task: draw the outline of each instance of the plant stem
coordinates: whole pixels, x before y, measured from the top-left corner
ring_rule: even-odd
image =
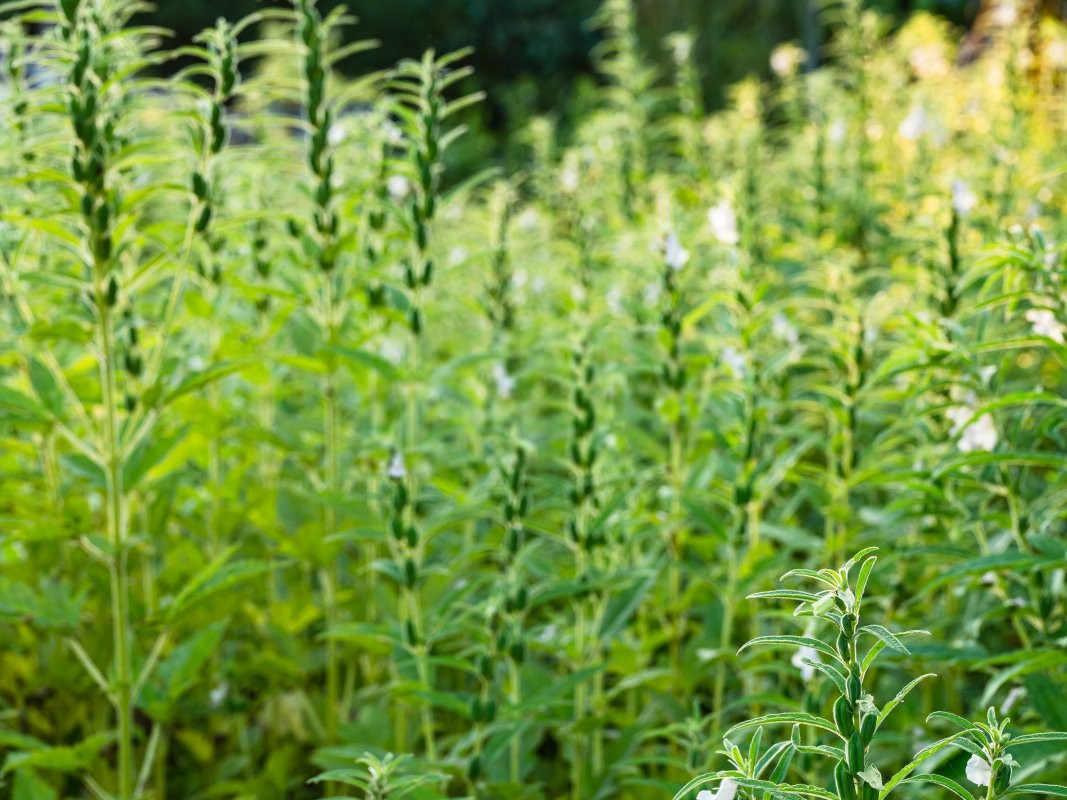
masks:
[[[115,702],[118,732],[118,800],[131,800],[133,783],[132,681],[130,655],[129,591],[127,568],[127,511],[123,480],[113,334],[110,310],[105,299],[106,292],[103,280],[104,271],[98,268],[97,309],[100,377],[104,408],[103,435],[107,513],[107,537],[111,548],[109,569],[115,672]]]

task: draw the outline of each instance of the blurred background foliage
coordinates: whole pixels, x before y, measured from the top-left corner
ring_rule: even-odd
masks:
[[[496,134],[517,128],[533,113],[564,108],[579,115],[595,69],[590,57],[599,35],[591,20],[600,4],[599,0],[352,0],[344,4],[360,21],[350,35],[379,40],[381,46],[352,60],[347,67],[356,72],[388,68],[404,57],[415,57],[431,46],[443,52],[471,45],[478,83],[489,95],[482,110],[485,126]],[[646,53],[666,67],[669,56],[663,40],[671,32],[689,30],[697,34],[694,52],[710,109],[722,106],[726,88],[748,75],[766,74],[769,54],[780,42],[794,40],[817,54],[823,38],[815,18],[819,0],[637,0],[638,27]],[[152,21],[176,32],[178,42],[186,41],[221,15],[234,20],[263,5],[257,0],[159,0]],[[871,0],[866,4],[900,21],[919,9],[937,13],[960,25],[968,25],[980,12],[981,0]],[[322,0],[323,9],[336,5],[336,0]]]

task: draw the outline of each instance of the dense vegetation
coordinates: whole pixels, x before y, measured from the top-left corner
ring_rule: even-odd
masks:
[[[180,52],[163,50],[163,31],[136,25],[132,0],[16,0],[1,7],[6,58],[0,156],[0,276],[5,324],[0,330],[0,796],[15,798],[680,798],[704,800],[1067,797],[1067,495],[1064,104],[1067,34],[1050,21],[1035,34],[1000,12],[986,47],[958,66],[954,32],[924,14],[894,32],[856,0],[828,4],[821,22],[834,44],[831,66],[805,73],[796,45],[775,51],[772,83],[742,82],[721,114],[706,115],[687,34],[670,36],[673,72],[660,81],[640,46],[630,0],[606,0],[596,19],[603,39],[594,56],[604,87],[566,145],[546,117],[521,132],[525,168],[514,174],[456,170],[464,117],[479,100],[463,53],[435,53],[353,80],[332,69],[360,49],[341,10],[324,14],[309,0],[209,29]]]

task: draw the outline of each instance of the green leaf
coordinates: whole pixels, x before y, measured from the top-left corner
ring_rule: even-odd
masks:
[[[951,746],[955,741],[968,734],[970,730],[963,730],[942,739],[925,747],[916,754],[909,763],[904,766],[887,781],[878,796],[879,800],[883,800],[897,785],[903,781],[924,762],[932,757],[947,747]]]
[[[928,673],[919,676],[911,681],[902,688],[893,699],[887,702],[878,715],[877,724],[879,728],[883,722],[919,683],[928,678],[937,677],[935,673]]]
[[[1017,746],[1048,742],[1067,742],[1067,732],[1054,731],[1046,732],[1027,734],[1015,736],[1005,746],[1009,748]]]
[[[903,784],[910,784],[933,783],[946,789],[954,794],[962,800],[976,800],[973,794],[967,789],[955,781],[947,777],[933,773],[928,774],[924,774],[909,778],[901,782]]]
[[[38,423],[46,421],[51,417],[45,407],[32,398],[8,386],[0,385],[0,416],[30,422]]]
[[[738,653],[752,647],[773,646],[784,645],[798,647],[809,647],[831,658],[844,666],[844,662],[834,648],[822,641],[813,637],[785,635],[772,635],[757,637],[747,642],[739,648]]]
[[[27,368],[30,381],[35,393],[43,405],[52,416],[62,420],[65,416],[65,406],[64,397],[58,381],[49,368],[34,356],[28,360]]]
[[[114,737],[113,733],[99,733],[91,736],[74,746],[44,747],[28,751],[20,751],[9,753],[0,774],[27,769],[53,770],[66,773],[82,771],[87,768],[103,749],[113,741]]]
[[[732,733],[763,725],[775,725],[786,724],[817,728],[828,732],[840,737],[836,727],[830,720],[805,712],[781,712],[763,715],[738,723],[729,729],[723,738],[730,738]]]
[[[1059,797],[1067,798],[1067,787],[1049,784],[1020,784],[1018,785],[1009,787],[1001,796],[1007,796],[1015,794],[1035,794],[1044,796]]]
[[[905,655],[909,655],[910,651],[898,637],[883,626],[879,625],[865,625],[860,628],[860,632],[865,632],[874,636],[884,642],[888,648]]]

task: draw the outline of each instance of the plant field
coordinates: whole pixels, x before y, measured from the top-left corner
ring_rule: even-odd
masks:
[[[386,73],[344,78],[336,67],[366,48],[354,19],[300,0],[206,30],[193,47],[170,49],[166,32],[137,24],[133,0],[17,0],[0,4],[4,70],[0,110],[0,797],[14,800],[400,798],[708,800],[1067,797],[1067,170],[1067,31],[1049,20],[1030,27],[1002,3],[979,42],[921,13],[895,31],[856,0],[828,3],[820,19],[829,44],[819,69],[793,44],[774,52],[772,81],[736,85],[725,110],[706,111],[686,32],[665,41],[676,68],[665,74],[639,46],[630,0],[606,0],[600,15],[598,106],[572,126],[536,117],[514,134],[526,157],[518,169],[462,170],[465,126],[483,99],[463,53],[429,53]]]

